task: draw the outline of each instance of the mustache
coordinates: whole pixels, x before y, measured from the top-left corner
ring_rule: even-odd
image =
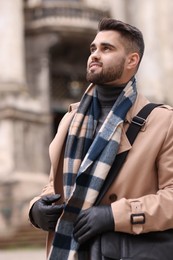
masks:
[[[102,67],[101,66],[103,65],[102,62],[99,62],[93,61],[89,64],[89,68],[90,68],[95,65]]]

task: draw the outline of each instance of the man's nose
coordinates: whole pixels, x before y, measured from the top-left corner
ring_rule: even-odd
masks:
[[[100,51],[99,50],[95,50],[91,55],[91,59],[94,60],[99,60],[101,58]]]

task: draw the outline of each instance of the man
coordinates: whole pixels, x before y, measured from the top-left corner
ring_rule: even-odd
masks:
[[[90,54],[87,65],[87,79],[91,84],[83,95],[80,103],[71,105],[69,110],[60,123],[57,134],[50,146],[51,169],[49,182],[40,196],[33,199],[30,209],[30,219],[34,226],[49,231],[48,242],[48,256],[50,260],[59,259],[91,259],[87,245],[96,236],[110,231],[121,232],[134,235],[165,230],[173,228],[173,117],[172,108],[164,105],[154,109],[148,117],[146,122],[132,146],[126,136],[126,132],[133,118],[149,101],[137,92],[135,76],[144,52],[144,44],[141,32],[136,28],[128,24],[113,19],[105,18],[99,24],[98,32],[90,47]],[[94,204],[117,155],[128,150],[128,156],[118,175],[107,191],[99,205],[95,206]]]

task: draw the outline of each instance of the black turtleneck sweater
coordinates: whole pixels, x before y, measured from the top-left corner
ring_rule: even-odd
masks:
[[[104,121],[111,109],[118,97],[123,90],[126,84],[124,84],[120,86],[116,86],[98,85],[96,86],[97,94],[100,104],[101,109],[101,113],[99,119],[98,125],[97,126],[96,133],[98,132]]]

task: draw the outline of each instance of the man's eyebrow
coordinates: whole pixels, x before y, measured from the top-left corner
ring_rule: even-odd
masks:
[[[107,46],[113,48],[117,48],[115,46],[107,42],[104,42],[100,44],[103,46]]]
[[[97,45],[95,43],[91,43],[90,46],[90,48],[95,47]]]
[[[110,47],[115,49],[116,47],[113,45],[107,42],[103,42],[99,45],[104,46]],[[90,48],[94,47],[97,45],[95,43],[91,43]]]

